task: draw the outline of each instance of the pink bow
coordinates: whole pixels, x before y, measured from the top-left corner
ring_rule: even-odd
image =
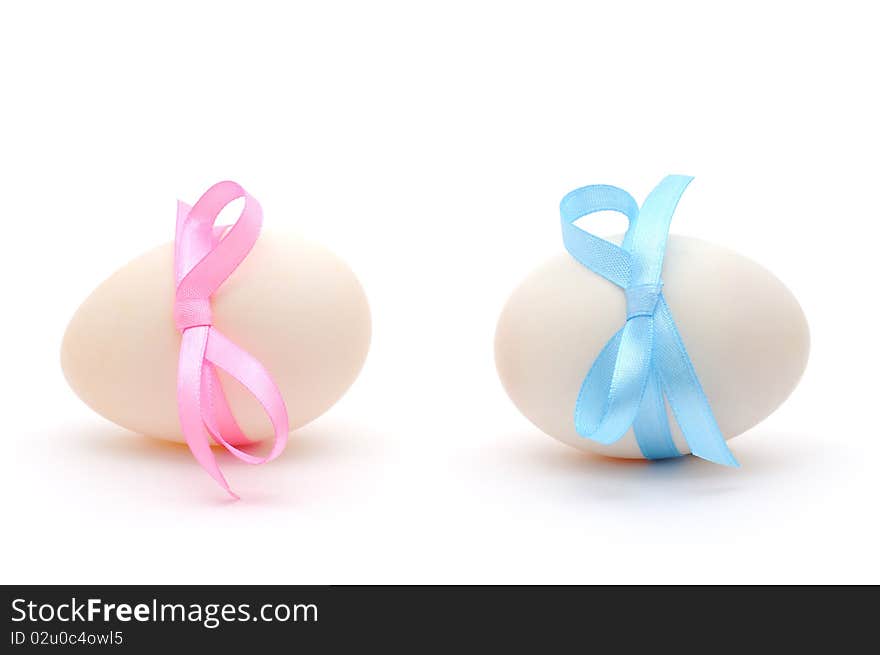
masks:
[[[228,493],[237,499],[220,470],[211,449],[209,435],[236,457],[250,464],[264,463],[277,457],[285,447],[289,429],[289,422],[284,400],[268,372],[256,359],[224,336],[213,326],[210,297],[247,256],[259,235],[263,213],[258,202],[237,183],[226,181],[216,184],[206,191],[193,207],[178,202],[175,248],[175,268],[176,290],[174,305],[175,326],[182,333],[179,357],[177,384],[178,413],[186,442],[198,462]],[[266,411],[274,428],[274,444],[268,455],[259,458],[236,447],[250,442],[236,422],[223,392],[215,366],[225,371],[250,391]],[[237,221],[230,226],[214,227],[214,222],[224,206],[239,198],[244,198],[245,204]]]

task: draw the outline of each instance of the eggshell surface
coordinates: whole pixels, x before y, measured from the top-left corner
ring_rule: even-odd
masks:
[[[287,405],[291,429],[305,425],[330,408],[354,382],[366,359],[371,333],[370,311],[363,289],[347,265],[329,251],[294,235],[264,233],[242,263],[212,297],[213,323],[227,337],[257,358],[273,377]],[[63,340],[61,356],[63,371],[71,387],[86,404],[114,423],[140,433],[183,442],[176,405],[176,377],[180,338],[171,315],[174,297],[173,244],[169,243],[143,254],[112,275],[87,298],[71,319]],[[272,437],[272,426],[258,402],[233,379],[219,370],[222,385],[238,423],[251,440]]]
[[[808,326],[800,306],[789,290],[767,270],[737,253],[692,237],[670,236],[662,275],[665,297],[720,428],[726,439],[739,435],[768,417],[794,390],[806,366],[810,343]],[[577,434],[574,423],[574,408],[582,382],[603,346],[624,324],[626,314],[624,290],[592,272],[566,253],[552,259],[527,276],[508,301],[498,321],[495,344],[496,365],[503,386],[518,409],[542,431],[571,446],[616,457],[643,458],[631,429],[616,443],[604,446]],[[682,455],[690,451],[667,405],[673,439]]]

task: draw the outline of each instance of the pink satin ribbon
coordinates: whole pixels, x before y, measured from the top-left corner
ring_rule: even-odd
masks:
[[[175,268],[176,290],[173,313],[176,327],[181,333],[177,386],[178,413],[185,439],[196,460],[229,494],[236,498],[219,468],[210,445],[211,438],[236,457],[250,464],[260,464],[276,458],[285,447],[290,427],[284,400],[268,372],[256,359],[228,339],[213,326],[210,297],[246,257],[257,240],[262,222],[262,211],[259,203],[238,184],[227,181],[213,185],[192,207],[178,202],[175,248]],[[238,426],[226,399],[215,367],[219,367],[247,388],[260,403],[270,419],[274,430],[274,443],[268,455],[259,458],[236,447],[252,443]],[[222,208],[238,198],[244,198],[244,207],[237,221],[230,226],[213,227]]]

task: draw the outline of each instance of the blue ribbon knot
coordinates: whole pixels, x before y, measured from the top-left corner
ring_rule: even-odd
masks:
[[[663,179],[648,196],[641,208],[627,192],[613,186],[596,185],[579,188],[566,195],[560,205],[564,245],[579,263],[624,289],[627,306],[626,322],[601,351],[584,379],[575,408],[575,426],[579,435],[607,445],[616,442],[632,428],[641,451],[646,458],[657,459],[681,456],[671,436],[666,407],[667,402],[693,455],[724,465],[738,466],[718,427],[662,292],[661,272],[671,219],[680,198],[692,177],[671,175]],[[617,211],[627,216],[630,225],[620,247],[575,226],[574,222],[583,216],[600,211]]]
[[[653,316],[662,291],[662,282],[655,284],[634,285],[625,289],[625,293],[627,308],[627,321],[640,316]]]

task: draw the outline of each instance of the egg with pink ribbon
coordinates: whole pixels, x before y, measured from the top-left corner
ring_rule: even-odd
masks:
[[[350,268],[328,249],[291,234],[268,232],[261,235],[262,209],[257,201],[234,182],[222,182],[208,190],[194,206],[179,203],[175,243],[164,244],[135,258],[99,285],[78,309],[67,327],[61,350],[62,369],[71,387],[88,406],[110,421],[133,431],[168,440],[186,442],[199,462],[224,488],[229,489],[214,460],[211,445],[220,445],[247,462],[258,463],[274,458],[283,450],[289,430],[303,426],[328,410],[354,382],[366,360],[371,334],[370,310],[364,291]],[[228,203],[245,198],[240,218],[232,225],[217,227],[213,222]],[[255,456],[246,445],[274,438],[269,455]]]

